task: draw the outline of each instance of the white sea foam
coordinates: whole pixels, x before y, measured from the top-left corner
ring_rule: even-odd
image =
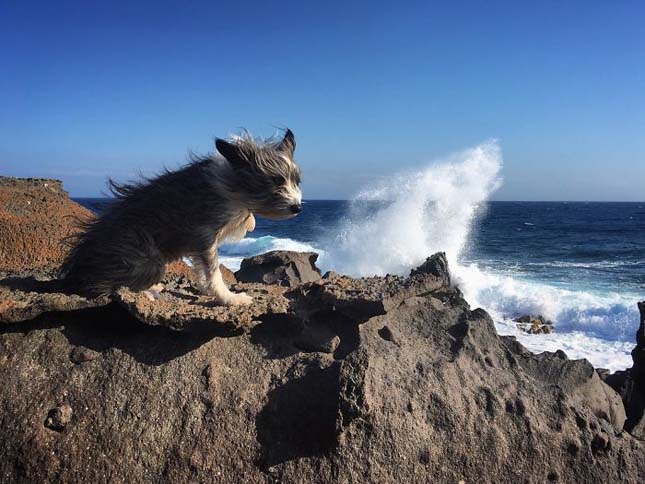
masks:
[[[419,170],[393,176],[361,191],[355,199],[350,215],[342,224],[338,237],[328,248],[323,262],[344,273],[355,275],[382,275],[388,273],[404,274],[437,251],[445,251],[451,265],[456,265],[469,237],[471,225],[482,204],[501,183],[500,172],[502,165],[500,148],[494,140],[452,156]],[[378,211],[370,213],[365,209],[365,201],[385,201],[386,205]]]

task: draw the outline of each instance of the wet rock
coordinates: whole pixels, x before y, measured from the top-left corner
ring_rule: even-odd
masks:
[[[67,404],[63,404],[50,410],[44,423],[45,427],[55,431],[60,432],[64,430],[71,420],[73,413],[71,406]]]
[[[639,302],[638,306],[640,313],[640,325],[636,335],[636,346],[632,351],[633,367],[622,371],[618,371],[604,376],[605,382],[615,390],[621,397],[625,407],[627,418],[625,425],[625,429],[638,439],[645,441],[645,302]]]
[[[525,315],[518,318],[514,319],[518,328],[527,333],[532,334],[549,334],[553,332],[553,323],[540,315],[535,316],[531,315]]]
[[[424,278],[428,276],[433,276],[438,282],[438,286],[446,286],[450,285],[450,276],[447,259],[444,252],[439,252],[427,258],[426,261],[416,268],[411,271],[410,278],[414,279],[420,276]]]
[[[310,282],[320,279],[321,275],[320,270],[314,265],[319,255],[312,252],[303,253],[288,251],[274,251],[244,259],[239,270],[234,274],[239,282],[253,282],[278,285],[290,287],[294,287],[302,283]]]

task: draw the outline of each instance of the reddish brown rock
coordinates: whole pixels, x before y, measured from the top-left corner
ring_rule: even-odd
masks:
[[[83,221],[93,216],[90,211],[69,199],[60,181],[47,179],[19,179],[7,177],[0,177],[0,272],[14,273],[28,271],[32,272],[40,270],[56,271],[68,249],[63,240],[77,231],[78,221]]]

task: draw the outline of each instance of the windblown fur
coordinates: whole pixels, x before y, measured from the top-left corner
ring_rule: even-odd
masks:
[[[69,290],[90,295],[103,295],[125,286],[137,291],[148,289],[162,279],[166,263],[184,257],[190,257],[204,292],[215,296],[224,304],[250,303],[248,296],[230,293],[222,281],[217,260],[217,245],[226,239],[239,239],[255,226],[254,214],[276,219],[295,217],[301,208],[300,171],[293,159],[296,139],[288,129],[282,140],[256,140],[246,133],[227,141],[217,138],[216,145],[224,159],[215,156],[193,157],[188,165],[176,171],[166,171],[158,177],[126,185],[109,182],[110,189],[116,198],[99,217],[83,226],[84,230],[76,239],[59,272]]]

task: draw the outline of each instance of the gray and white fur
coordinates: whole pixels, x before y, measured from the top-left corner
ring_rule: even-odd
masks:
[[[166,171],[158,177],[126,185],[118,184],[110,180],[109,185],[116,198],[100,216],[84,225],[84,231],[73,240],[73,245],[61,268],[60,276],[68,290],[92,296],[107,294],[123,286],[136,291],[146,290],[162,281],[166,263],[189,256],[203,292],[216,298],[219,303],[228,305],[249,304],[252,299],[244,293],[232,293],[223,281],[218,262],[218,245],[226,240],[238,240],[255,227],[255,214],[273,219],[286,219],[296,216],[301,210],[300,170],[294,161],[295,139],[291,131],[287,129],[282,139],[257,140],[246,132],[228,140],[216,139],[216,147],[223,158],[214,156],[192,157],[189,164],[177,171]]]

